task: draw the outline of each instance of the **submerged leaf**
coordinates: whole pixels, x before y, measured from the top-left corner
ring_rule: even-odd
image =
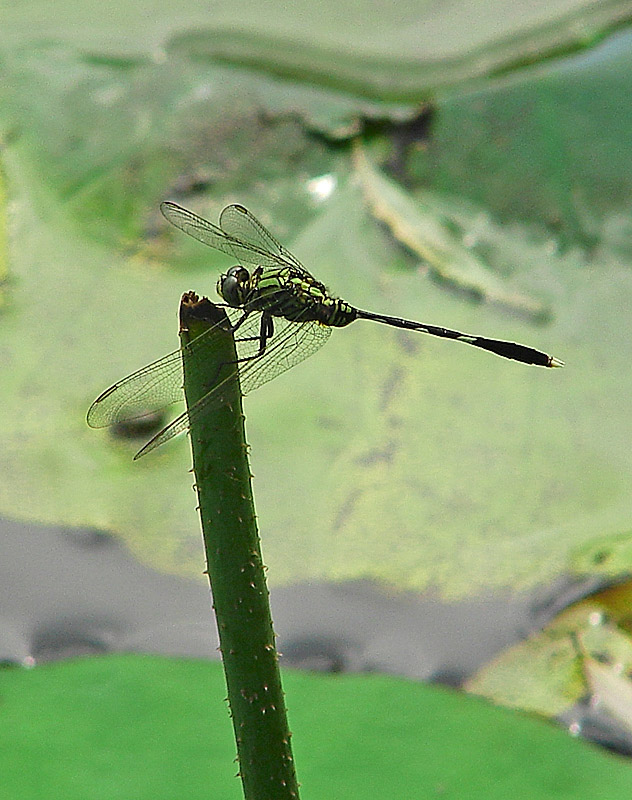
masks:
[[[354,162],[368,204],[372,212],[378,219],[386,224],[396,238],[423,260],[437,277],[482,299],[512,308],[538,318],[546,315],[544,304],[512,288],[466,245],[464,232],[455,233],[456,220],[440,210],[440,206],[431,192],[419,191],[413,197],[401,187],[383,174],[371,162],[365,150],[358,142],[354,150]]]

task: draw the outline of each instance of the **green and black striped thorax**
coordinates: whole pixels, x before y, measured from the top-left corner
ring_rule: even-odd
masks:
[[[331,327],[344,327],[358,318],[357,309],[340,299],[332,297],[325,286],[308,273],[291,267],[257,267],[251,274],[243,266],[234,266],[221,276],[217,285],[218,294],[232,307],[253,311],[264,312],[296,322],[316,321]]]

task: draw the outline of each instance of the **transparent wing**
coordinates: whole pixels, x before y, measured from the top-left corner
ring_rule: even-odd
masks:
[[[234,381],[239,371],[242,394],[246,394],[256,389],[302,361],[320,349],[330,336],[331,329],[316,322],[297,323],[275,318],[275,333],[268,342],[263,356],[241,364],[225,364],[220,372],[215,386],[189,410],[184,412],[158,433],[136,454],[135,459],[140,458],[189,428],[193,421],[215,403],[221,401],[222,391],[230,381]],[[246,332],[243,325],[239,330],[240,337],[235,337],[240,358],[257,352],[258,342],[242,338]]]
[[[95,428],[106,427],[129,420],[145,416],[183,398],[183,380],[181,351],[177,350],[128,376],[103,392],[92,404],[87,415],[88,426]]]
[[[232,239],[244,243],[257,251],[262,251],[276,256],[277,262],[288,264],[293,266],[301,272],[307,272],[298,259],[285,248],[267,229],[261,222],[244,207],[240,205],[235,204],[225,207],[220,215],[219,222],[221,229]]]
[[[317,352],[327,341],[331,333],[331,328],[314,321],[298,323],[275,318],[275,334],[269,342],[263,356],[246,363],[240,368],[240,381],[242,392],[246,394],[258,388]],[[241,355],[241,347],[238,343],[238,347]]]
[[[107,389],[94,402],[87,413],[87,423],[94,428],[105,427],[146,416],[177,401],[183,400],[183,382],[182,351],[179,349],[138,370]],[[257,336],[259,328],[258,315],[245,319],[239,329],[244,337]],[[205,337],[210,334],[211,329],[187,345],[187,350],[196,351],[204,342]],[[233,323],[243,316],[243,312],[233,311]]]
[[[237,237],[172,202],[162,202],[160,208],[163,216],[173,225],[204,244],[235,257],[239,263],[245,263],[258,266],[287,266],[287,262],[276,248],[267,249],[264,237],[257,241],[241,240]],[[242,208],[237,206],[229,206],[228,208]],[[272,242],[276,241],[269,235]]]

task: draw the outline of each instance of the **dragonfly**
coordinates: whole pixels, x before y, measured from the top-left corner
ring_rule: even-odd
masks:
[[[526,345],[464,333],[439,326],[362,310],[335,296],[319,281],[243,205],[233,204],[223,209],[216,225],[168,200],[160,205],[162,214],[173,225],[202,243],[232,256],[239,263],[220,275],[216,289],[229,315],[238,355],[237,361],[225,365],[221,380],[214,380],[205,396],[161,430],[135,455],[136,460],[190,427],[192,421],[221,397],[221,389],[225,382],[239,378],[242,392],[247,394],[315,353],[329,338],[332,328],[341,328],[361,319],[461,342],[522,363],[552,368],[564,366],[564,362]],[[183,398],[183,349],[178,349],[116,383],[98,397],[88,411],[87,422],[93,428],[105,427],[144,417]],[[185,346],[187,350],[203,347],[206,338],[213,332],[209,329]]]

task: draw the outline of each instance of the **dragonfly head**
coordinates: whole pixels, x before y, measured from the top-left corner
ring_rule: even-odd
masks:
[[[243,266],[233,266],[226,273],[221,275],[217,284],[217,292],[226,302],[230,306],[236,308],[242,307],[245,303],[249,289],[250,274]]]

